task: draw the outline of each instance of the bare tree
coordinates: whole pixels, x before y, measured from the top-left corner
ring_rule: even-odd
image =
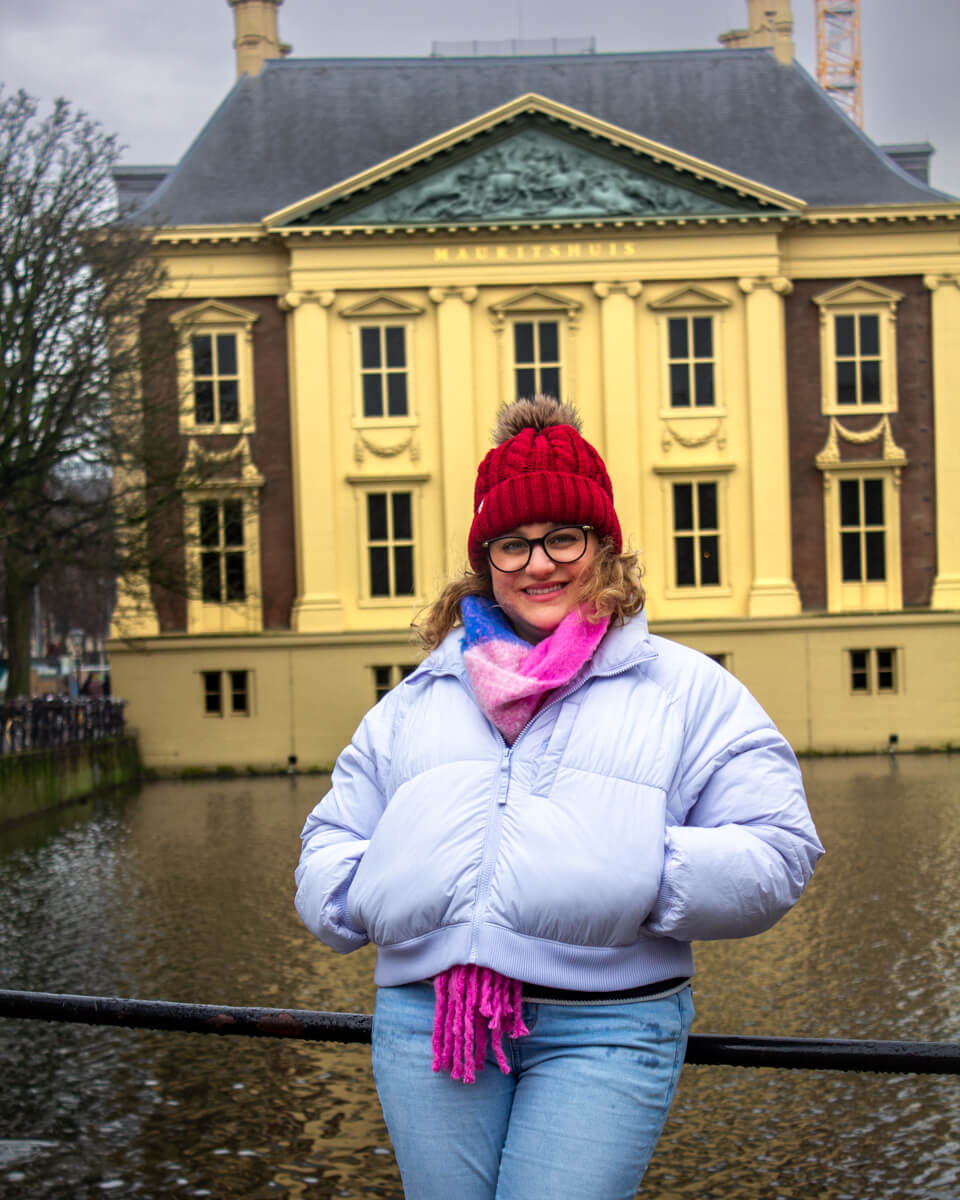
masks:
[[[155,528],[183,529],[181,521],[163,521],[163,511],[179,504],[177,481],[181,465],[177,441],[144,412],[139,383],[150,351],[140,334],[144,302],[161,280],[150,254],[151,232],[124,222],[117,212],[112,172],[120,152],[115,138],[61,99],[45,117],[27,94],[5,95],[0,90],[0,538],[9,671],[7,695],[24,694],[29,688],[30,634],[34,588],[57,567],[118,573],[134,569],[148,575],[170,559],[169,548],[147,534]],[[151,353],[170,356],[170,345],[154,345]]]

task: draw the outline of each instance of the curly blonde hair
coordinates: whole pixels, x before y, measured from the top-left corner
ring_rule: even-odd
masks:
[[[621,625],[642,610],[645,600],[641,568],[637,554],[629,551],[618,553],[611,541],[606,538],[599,546],[592,564],[580,579],[581,601],[589,615],[588,619],[595,623],[609,616],[613,625]],[[417,616],[412,626],[425,650],[429,652],[436,648],[457,625],[462,623],[461,603],[466,596],[481,596],[492,599],[493,591],[489,565],[481,572],[466,571],[444,587],[437,599]]]

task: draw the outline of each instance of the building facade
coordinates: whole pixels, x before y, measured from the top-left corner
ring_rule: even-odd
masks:
[[[719,658],[759,697],[799,751],[942,747],[960,742],[960,691],[951,664],[960,649],[960,405],[960,203],[900,170],[834,108],[800,67],[763,48],[646,55],[352,61],[275,59],[244,75],[202,135],[142,209],[168,276],[143,320],[174,339],[167,369],[143,380],[147,413],[180,426],[186,596],[152,588],[148,605],[121,598],[110,648],[115,694],[125,697],[148,763],[159,768],[330,765],[365,710],[420,659],[409,621],[465,563],[474,473],[501,403],[540,390],[575,404],[610,470],[623,533],[645,562],[650,626]]]

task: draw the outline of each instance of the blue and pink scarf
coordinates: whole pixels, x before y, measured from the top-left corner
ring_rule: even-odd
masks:
[[[461,604],[464,632],[462,642],[464,663],[477,703],[510,745],[550,696],[571,682],[594,653],[609,626],[609,617],[593,624],[579,608],[568,614],[552,633],[535,646],[518,637],[499,606],[484,597],[466,597]],[[502,1073],[511,1073],[502,1045],[502,1037],[516,1038],[528,1032],[522,1018],[522,984],[489,968],[473,964],[452,966],[434,978],[436,1000],[433,1041],[433,1071],[449,1071],[453,1079],[472,1084],[484,1065],[488,1036]]]

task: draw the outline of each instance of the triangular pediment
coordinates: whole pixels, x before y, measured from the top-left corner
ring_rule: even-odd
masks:
[[[577,312],[583,307],[579,301],[545,289],[535,288],[520,293],[500,302],[490,305],[490,311],[502,316],[530,313],[561,312],[569,315]]]
[[[708,310],[730,307],[730,300],[701,286],[693,285],[683,287],[656,301],[651,301],[649,307],[654,310],[682,310],[687,312],[693,309]]]
[[[530,94],[265,219],[268,228],[352,227],[415,228],[458,225],[550,224],[629,220],[787,215],[803,210],[802,201],[538,96]]]
[[[176,328],[195,325],[232,324],[241,324],[249,326],[259,319],[258,314],[249,310],[217,300],[207,300],[178,311],[170,317],[170,323]]]
[[[373,297],[339,310],[339,315],[343,317],[360,318],[402,318],[422,315],[425,309],[385,293],[381,293]]]
[[[879,305],[895,305],[903,298],[903,294],[869,281],[859,279],[839,286],[813,297],[813,302],[823,307]]]

